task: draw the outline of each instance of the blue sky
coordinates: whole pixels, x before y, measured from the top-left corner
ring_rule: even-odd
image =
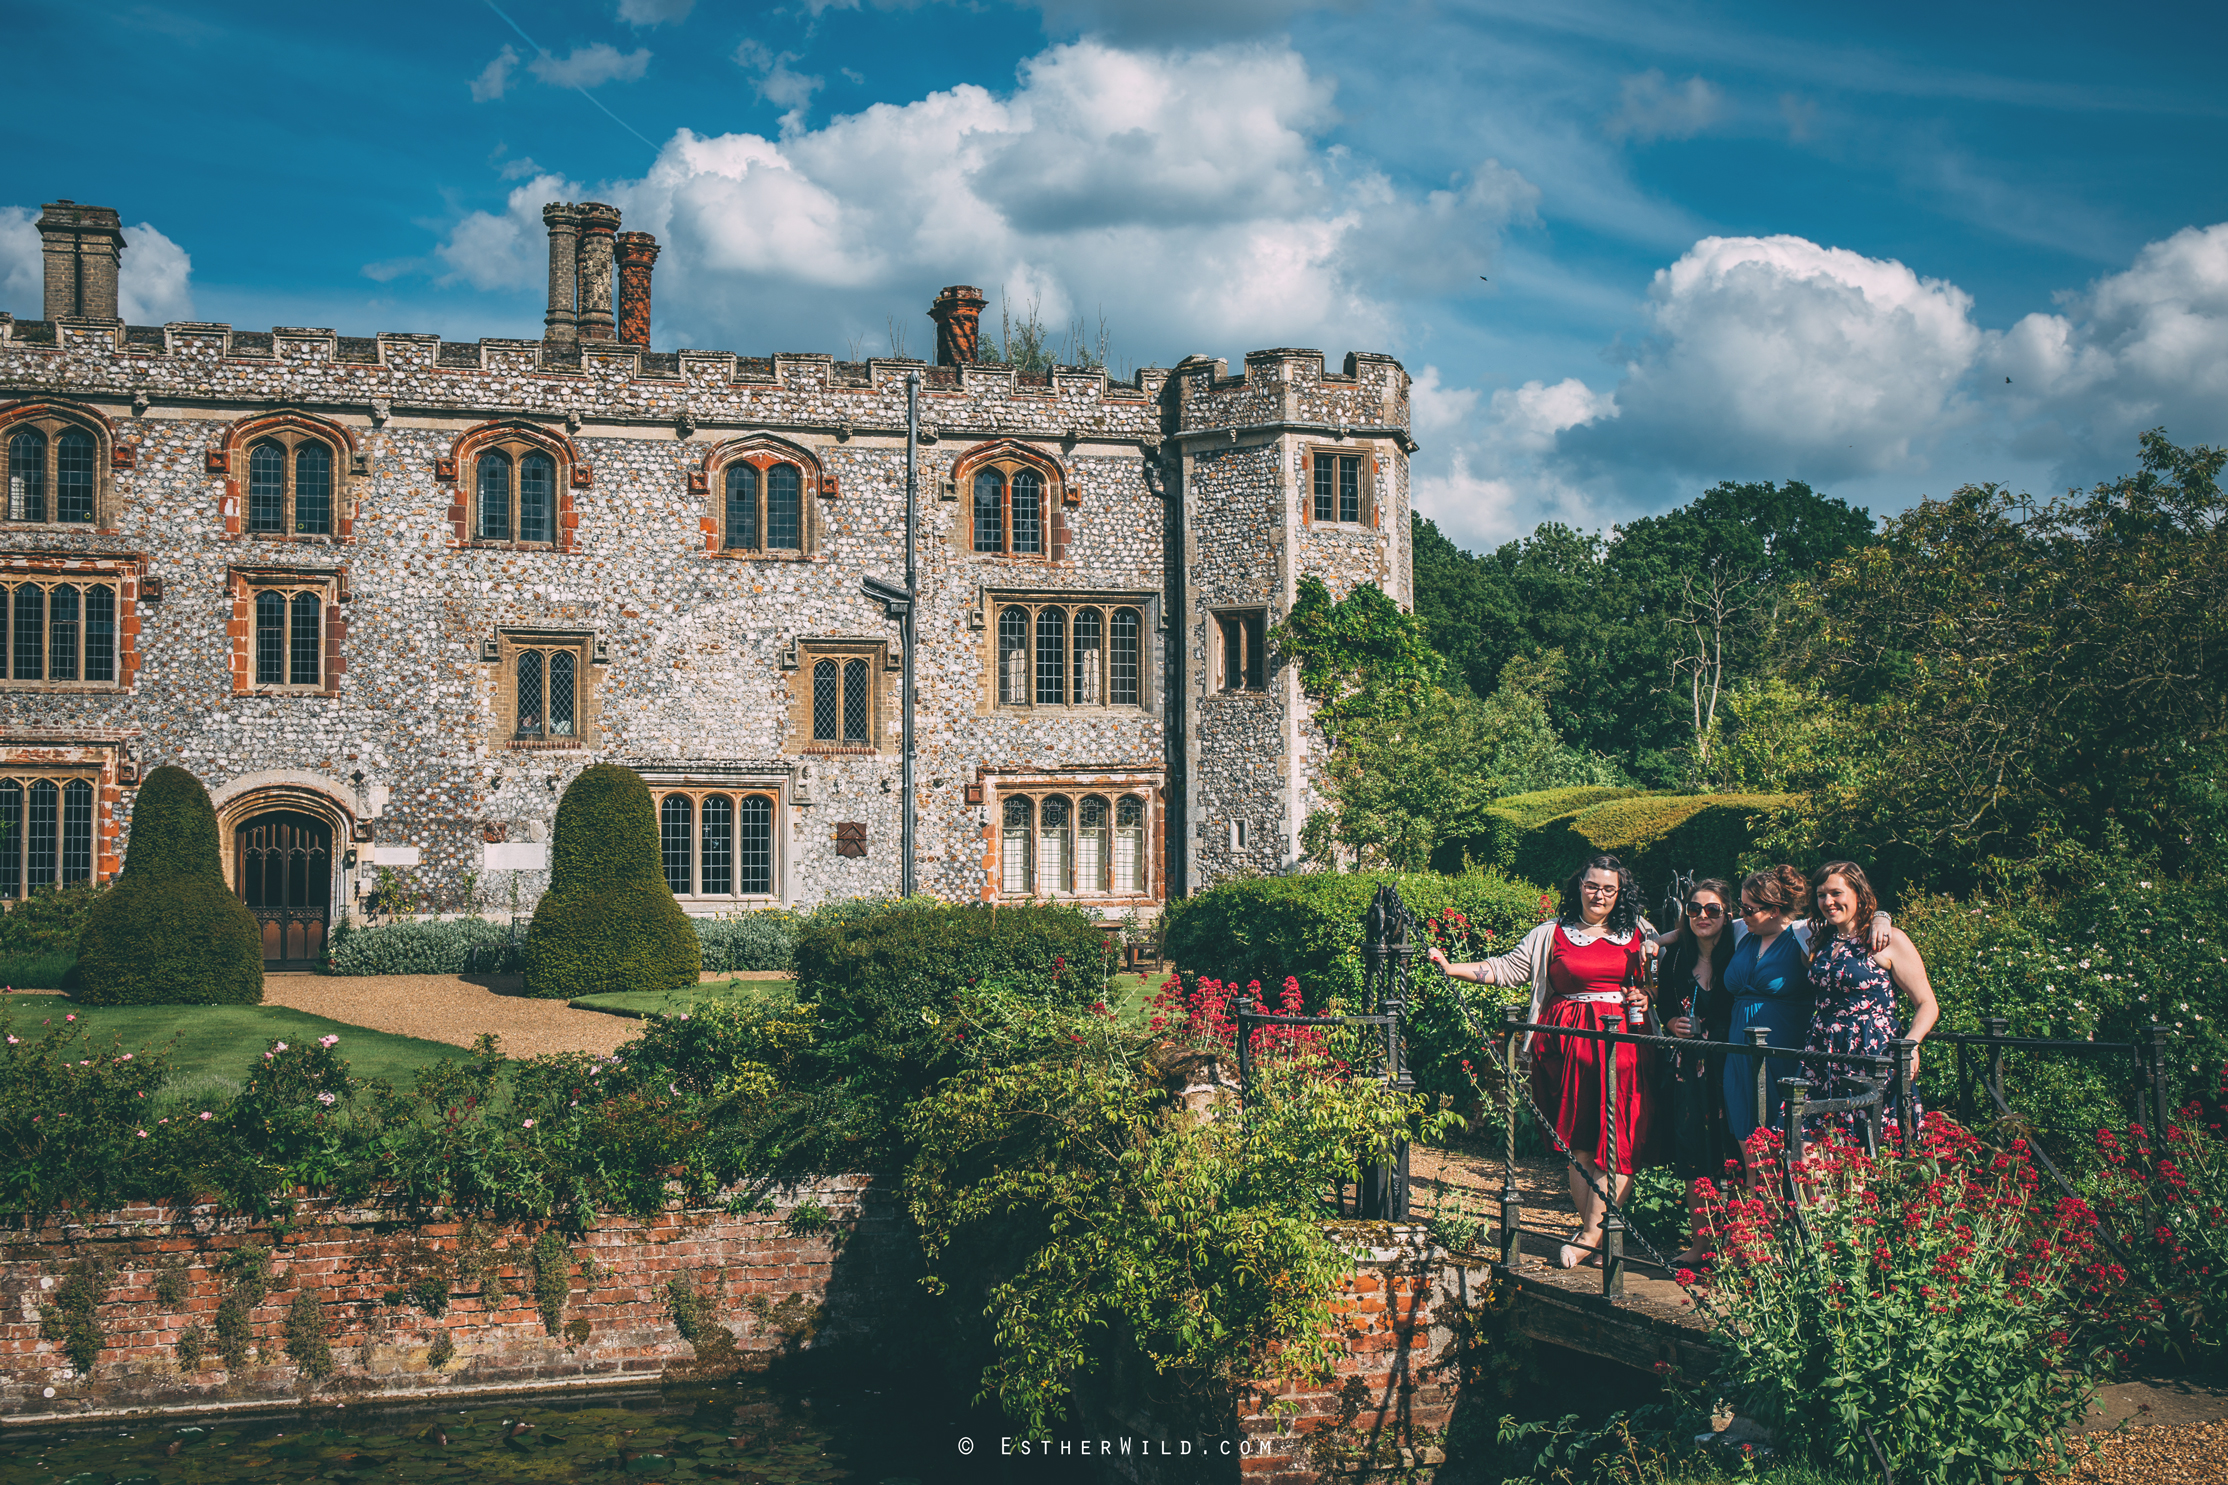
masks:
[[[1300,3],[1296,0],[813,0],[771,7],[665,0],[297,6],[8,6],[18,57],[101,57],[95,104],[75,67],[18,67],[0,181],[0,308],[37,313],[36,206],[61,195],[118,207],[129,227],[127,315],[479,336],[539,333],[546,199],[607,199],[659,239],[657,344],[887,354],[894,323],[915,355],[931,345],[925,306],[941,284],[967,280],[1058,325],[1106,323],[1116,368],[1280,344],[1390,350],[1418,377],[1418,505],[1472,546],[1507,539],[1548,518],[1597,527],[1680,502],[1719,478],[1801,478],[1882,512],[1985,478],[2044,492],[2127,469],[2139,430],[2163,423],[2178,441],[2228,443],[2228,106],[2215,79],[2227,27],[2216,8],[1999,5],[1823,7],[1575,3]]]

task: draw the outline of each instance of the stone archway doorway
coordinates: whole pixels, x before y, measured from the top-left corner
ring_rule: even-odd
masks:
[[[328,823],[312,815],[292,810],[272,810],[251,817],[237,827],[234,844],[236,890],[259,922],[266,965],[319,963],[325,950],[333,888],[333,830]]]

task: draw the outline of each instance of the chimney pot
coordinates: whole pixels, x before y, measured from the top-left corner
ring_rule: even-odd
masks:
[[[542,214],[549,233],[549,263],[548,302],[545,317],[545,341],[570,344],[578,337],[578,293],[577,276],[579,225],[577,209],[569,203],[553,202],[545,205]]]
[[[653,235],[643,232],[622,232],[615,239],[619,277],[619,337],[622,343],[648,347],[650,343],[653,265],[661,249]]]
[[[949,367],[979,361],[979,319],[987,300],[974,286],[957,285],[945,287],[927,314],[937,323],[936,364]]]
[[[580,230],[578,333],[580,341],[613,341],[616,325],[613,309],[613,237],[621,222],[621,210],[608,204],[587,202],[576,207]]]
[[[113,321],[118,318],[120,256],[126,245],[117,211],[110,208],[80,205],[66,199],[47,204],[36,226],[41,236],[44,273],[44,317],[48,319],[81,318]]]

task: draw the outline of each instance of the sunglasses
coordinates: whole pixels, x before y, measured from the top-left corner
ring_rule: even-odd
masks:
[[[1712,904],[1688,905],[1687,916],[1707,919],[1725,916],[1725,909],[1721,904],[1711,903]]]

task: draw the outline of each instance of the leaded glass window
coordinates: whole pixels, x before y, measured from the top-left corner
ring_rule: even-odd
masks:
[[[1011,550],[1016,554],[1040,554],[1043,550],[1043,478],[1034,469],[1022,468],[1014,471],[1011,481]]]
[[[32,783],[28,790],[28,806],[25,836],[25,878],[27,889],[56,886],[58,870],[58,835],[60,791],[54,781],[41,779]]]
[[[48,677],[58,679],[76,679],[79,673],[79,647],[80,633],[79,590],[76,586],[62,585],[49,590],[48,634],[49,638]]]
[[[1049,607],[1039,611],[1036,622],[1037,653],[1035,702],[1040,705],[1058,705],[1065,702],[1065,643],[1067,612],[1063,608]]]
[[[1072,845],[1070,833],[1070,802],[1065,796],[1053,795],[1044,799],[1039,808],[1037,875],[1037,895],[1048,897],[1071,890],[1069,879]]]
[[[1078,809],[1075,862],[1075,890],[1081,893],[1108,891],[1107,875],[1109,859],[1109,803],[1104,797],[1093,795],[1081,799]]]
[[[974,549],[978,552],[995,553],[1005,551],[1004,510],[1005,478],[1003,472],[995,468],[986,468],[976,474],[973,482],[974,500]]]
[[[257,685],[279,685],[285,683],[287,602],[284,594],[264,589],[256,594],[254,604],[255,626],[255,672]]]
[[[0,643],[0,677],[17,681],[60,683],[113,683],[117,674],[116,587],[106,584],[44,583],[24,582],[11,587],[0,584],[0,623],[10,631],[7,643]]]
[[[759,473],[751,464],[738,462],[729,466],[725,473],[726,505],[726,533],[724,545],[729,549],[756,550],[759,546]]]
[[[1365,455],[1354,453],[1317,452],[1311,455],[1311,514],[1314,522],[1356,524],[1364,521],[1367,507]]]
[[[35,584],[23,584],[15,588],[12,602],[13,662],[13,678],[17,680],[43,680],[46,589]]]
[[[276,533],[285,531],[285,449],[275,441],[262,441],[250,449],[246,525],[247,531]]]
[[[1108,696],[1110,704],[1118,706],[1137,706],[1140,698],[1140,651],[1141,619],[1137,610],[1129,608],[1116,609],[1112,617]]]
[[[13,435],[9,445],[9,478],[8,519],[16,521],[45,521],[46,515],[47,438],[37,430],[26,430]]]
[[[802,504],[800,471],[793,464],[775,464],[766,471],[766,540],[768,550],[802,550]]]
[[[322,605],[319,596],[313,593],[296,593],[292,600],[289,684],[300,686],[318,686],[322,680]]]
[[[85,636],[83,679],[87,682],[113,682],[116,678],[116,645],[118,632],[116,618],[116,589],[105,585],[94,585],[84,588]]]
[[[93,790],[90,783],[82,779],[67,781],[62,790],[62,819],[59,884],[65,887],[90,880],[93,866]]]
[[[21,783],[13,779],[0,780],[0,898],[14,900],[22,896],[24,863],[20,844],[23,840],[25,792]]]
[[[841,740],[841,664],[834,659],[823,659],[816,662],[813,669],[813,734],[815,741],[835,743]]]
[[[692,844],[694,820],[692,800],[686,795],[675,794],[666,796],[661,806],[661,843],[664,874],[670,890],[677,896],[691,895],[692,889]]]
[[[1033,695],[1029,675],[1029,648],[1030,618],[1027,610],[1020,607],[1007,607],[1001,611],[998,623],[998,672],[999,700],[1001,704],[1027,705]]]
[[[478,535],[481,540],[509,540],[511,536],[511,490],[512,460],[500,451],[491,450],[481,454],[477,464],[478,508]]]
[[[515,735],[522,738],[537,738],[543,735],[544,685],[544,655],[541,651],[523,650],[517,655],[515,681]]]
[[[1004,800],[1000,861],[1001,869],[1001,892],[1014,896],[1028,896],[1032,891],[1031,853],[1034,813],[1032,799],[1015,795]]]
[[[1145,873],[1146,851],[1144,833],[1145,809],[1143,799],[1134,795],[1125,795],[1116,804],[1112,891],[1138,894],[1146,890]]]
[[[332,533],[333,453],[323,443],[306,440],[297,445],[295,452],[295,530],[304,534],[328,534]]]
[[[734,808],[731,798],[725,795],[709,795],[702,802],[700,869],[701,892],[705,895],[729,895],[733,889]]]
[[[743,797],[738,812],[737,873],[737,890],[740,895],[770,895],[773,890],[772,800],[763,794]]]
[[[1077,705],[1100,705],[1105,701],[1104,658],[1101,612],[1093,607],[1076,610],[1073,626],[1074,679],[1071,695]]]
[[[96,463],[96,442],[87,431],[75,427],[64,430],[55,441],[55,493],[56,519],[60,521],[90,523],[95,519]]]
[[[546,454],[532,453],[523,457],[519,464],[519,541],[545,544],[553,540],[555,488],[555,463]]]
[[[577,657],[573,651],[559,650],[548,654],[548,733],[551,737],[571,737],[575,735],[576,681]]]
[[[869,710],[869,664],[864,659],[851,659],[844,663],[843,706],[843,741],[849,745],[865,745],[870,743]]]

